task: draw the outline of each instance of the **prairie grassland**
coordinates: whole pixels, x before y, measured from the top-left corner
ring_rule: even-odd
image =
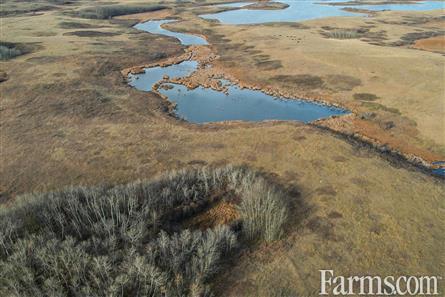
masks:
[[[445,241],[444,183],[403,163],[315,127],[289,122],[246,123],[238,122],[199,126],[180,121],[166,114],[166,103],[154,94],[137,92],[126,85],[120,73],[122,69],[151,62],[182,53],[183,49],[175,39],[148,34],[129,28],[134,21],[82,19],[66,13],[93,6],[93,2],[81,1],[57,10],[50,10],[31,15],[10,16],[3,19],[3,42],[39,45],[33,52],[1,62],[1,70],[7,73],[8,79],[0,84],[1,102],[0,119],[2,138],[0,176],[1,200],[13,204],[15,195],[36,191],[53,191],[72,185],[122,184],[151,177],[165,171],[204,165],[244,164],[264,172],[289,190],[289,202],[305,206],[292,210],[284,238],[277,243],[260,245],[238,259],[229,272],[214,280],[220,296],[271,296],[274,291],[303,295],[313,294],[319,285],[318,269],[333,268],[341,274],[437,274],[445,270],[442,248]],[[396,137],[406,137],[413,144],[441,153],[438,125],[442,108],[438,101],[441,55],[406,48],[376,46],[360,40],[330,40],[321,35],[322,20],[298,24],[275,24],[266,26],[233,28],[196,20],[186,3],[180,9],[172,6],[172,14],[186,18],[186,22],[174,25],[184,30],[197,31],[208,29],[224,68],[256,83],[264,80],[273,86],[292,89],[267,78],[279,75],[291,75],[283,84],[289,84],[295,75],[299,84],[316,86],[319,81],[337,91],[331,95],[338,102],[365,112],[370,103],[377,112],[377,121],[394,121],[396,126],[390,132]],[[373,25],[386,27],[392,43],[413,29],[404,25],[385,25],[394,14],[383,13]],[[335,19],[324,20],[337,28],[354,28],[362,24],[363,19]],[[282,69],[260,70],[255,63],[265,61],[265,53],[270,55],[269,61],[280,61]],[[86,37],[68,33],[83,30],[112,33]],[[378,99],[370,101],[352,99],[357,94],[374,94]],[[436,26],[429,13],[420,13],[426,20],[425,26]],[[288,30],[295,40],[279,36],[278,30]],[[362,54],[360,59],[351,52],[352,47]],[[280,51],[270,49],[270,43],[281,47]],[[377,58],[389,64],[372,64]],[[400,29],[393,34],[389,28],[393,26]],[[351,65],[362,65],[355,73]],[[252,59],[245,53],[262,56]],[[403,117],[394,112],[392,108],[399,110]],[[223,50],[224,41],[230,48]],[[401,16],[395,22],[405,21]],[[289,59],[291,50],[295,58]]]

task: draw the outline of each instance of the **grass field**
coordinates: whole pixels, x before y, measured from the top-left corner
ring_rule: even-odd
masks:
[[[127,85],[120,73],[121,69],[154,62],[181,54],[184,49],[175,39],[144,33],[131,28],[135,20],[113,19],[87,19],[76,16],[75,12],[98,5],[109,5],[108,1],[74,1],[70,4],[53,4],[43,1],[34,3],[6,1],[5,5],[15,11],[2,19],[2,42],[16,43],[33,48],[31,52],[0,62],[1,71],[7,73],[7,80],[0,83],[1,162],[0,173],[1,201],[13,208],[15,196],[36,191],[54,191],[73,185],[91,186],[129,183],[139,179],[149,179],[166,171],[206,166],[247,165],[283,187],[289,193],[289,202],[299,206],[289,216],[289,223],[281,240],[251,246],[224,266],[213,284],[219,296],[312,296],[319,293],[319,269],[333,268],[340,274],[372,274],[435,275],[445,271],[445,260],[442,248],[445,242],[445,186],[443,182],[403,162],[318,127],[291,122],[229,123],[193,125],[168,115],[166,102],[155,94],[138,92]],[[168,13],[186,20],[168,27],[202,33],[208,37],[212,48],[221,58],[214,65],[254,85],[266,85],[293,94],[321,97],[351,108],[355,113],[353,122],[338,123],[337,127],[368,135],[428,159],[438,159],[444,156],[443,118],[443,72],[444,58],[441,54],[394,44],[414,30],[434,31],[444,24],[436,12],[397,13],[383,12],[372,18],[336,18],[293,24],[233,27],[201,21],[194,14],[211,8],[198,8],[196,3],[175,4],[167,1],[160,4],[172,8]],[[368,37],[341,39],[325,37],[326,31],[371,26]],[[31,13],[23,12],[30,4],[56,7]],[[361,38],[376,39],[385,45],[374,45]],[[376,114],[366,121],[360,116],[371,111]],[[146,5],[147,1],[132,1],[131,5]],[[381,31],[386,31],[386,39],[381,39]],[[143,18],[150,18],[151,13],[143,13]],[[130,1],[113,1],[121,5]]]

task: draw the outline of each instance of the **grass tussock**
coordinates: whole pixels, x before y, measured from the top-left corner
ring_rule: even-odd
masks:
[[[154,11],[163,9],[166,7],[159,5],[150,4],[148,5],[107,5],[94,7],[90,8],[86,8],[78,11],[77,15],[80,17],[90,19],[108,19],[117,16],[139,13]]]
[[[40,194],[23,195],[12,208],[4,209],[0,211],[0,295],[7,296],[211,296],[210,280],[217,273],[223,258],[234,251],[240,239],[263,239],[268,241],[280,238],[287,215],[285,196],[273,186],[257,174],[244,168],[225,167],[220,169],[206,169],[186,170],[170,174],[152,181],[140,181],[126,185],[110,187],[71,187],[62,191]],[[216,201],[213,193],[222,192],[237,197],[241,231],[226,225],[219,225],[203,230],[189,230],[183,228],[183,221],[197,214]]]

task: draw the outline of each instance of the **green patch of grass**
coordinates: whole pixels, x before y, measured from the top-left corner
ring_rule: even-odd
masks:
[[[303,74],[299,75],[278,75],[273,77],[272,80],[285,84],[285,85],[294,86],[304,89],[318,89],[323,87],[324,85],[324,81],[321,77],[307,74]]]
[[[377,95],[369,93],[355,93],[353,96],[353,97],[355,100],[366,101],[374,101],[380,98]]]
[[[401,113],[397,108],[393,108],[387,107],[384,105],[372,102],[362,102],[362,106],[364,106],[371,110],[376,111],[380,110],[383,111],[389,112],[394,114],[401,115]]]
[[[437,30],[439,31],[430,31],[416,32],[412,32],[405,34],[401,37],[399,41],[394,42],[393,45],[397,46],[401,46],[413,44],[418,40],[423,39],[439,36],[441,36],[445,35],[445,31],[441,30]]]
[[[361,79],[346,75],[326,75],[325,79],[329,86],[330,87],[335,90],[342,91],[349,91],[356,87],[361,85],[362,84]]]
[[[77,31],[67,32],[62,35],[70,36],[69,35],[73,36],[84,37],[107,37],[119,35],[119,33],[107,32],[99,31],[87,30],[83,30],[81,31]]]
[[[21,196],[13,207],[0,210],[0,294],[6,296],[118,296],[209,296],[211,292],[210,281],[217,272],[224,258],[232,253],[238,246],[239,237],[250,240],[261,239],[269,241],[279,239],[287,216],[286,197],[272,185],[257,174],[244,168],[225,167],[220,169],[205,169],[185,170],[150,181],[142,181],[120,186],[73,187],[60,191],[41,194],[32,194]],[[230,225],[220,225],[200,231],[183,229],[184,220],[203,211],[215,202],[216,199],[239,199],[238,210],[241,220]],[[232,193],[222,197],[214,193]]]
[[[77,22],[68,21],[64,21],[59,23],[59,27],[65,29],[87,29],[98,28],[99,26],[92,25],[92,24]]]
[[[5,17],[19,15],[21,14],[34,13],[42,11],[52,10],[56,8],[55,6],[45,4],[45,3],[24,2],[20,3],[12,2],[4,3],[4,1],[3,0],[1,4],[2,6],[0,10],[0,16]]]
[[[259,61],[255,63],[256,66],[262,70],[273,70],[278,69],[283,67],[281,61],[277,60],[272,60],[268,61]]]
[[[357,30],[351,29],[338,29],[328,32],[326,32],[325,35],[330,38],[339,39],[355,39],[361,37],[361,35]]]
[[[83,9],[77,12],[77,14],[79,17],[91,19],[106,19],[111,18],[116,16],[146,12],[160,10],[165,8],[164,6],[151,4],[149,5],[107,5],[88,8]]]

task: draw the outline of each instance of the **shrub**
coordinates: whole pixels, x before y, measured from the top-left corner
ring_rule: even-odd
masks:
[[[353,39],[358,38],[361,36],[359,32],[356,30],[341,29],[337,29],[326,33],[329,38],[342,39]]]
[[[78,12],[78,16],[83,18],[94,19],[106,19],[111,18],[117,16],[131,14],[146,12],[159,10],[165,8],[164,6],[156,5],[105,5],[103,6],[98,6],[96,7],[83,9]]]
[[[278,239],[282,234],[282,229],[287,217],[287,208],[283,200],[279,198],[280,194],[270,189],[262,183],[254,183],[246,192],[239,207],[240,213],[243,220],[243,230],[247,238],[250,239],[259,238],[268,241],[272,241]]]
[[[275,240],[281,235],[287,212],[284,195],[257,174],[244,168],[227,167],[213,170],[208,169],[184,170],[149,181],[140,181],[122,186],[72,187],[61,191],[39,194],[30,194],[20,197],[13,207],[0,210],[0,296],[207,296],[211,294],[209,284],[212,278],[217,272],[223,257],[233,252],[237,245],[237,237],[243,233],[249,239]],[[184,220],[206,209],[218,199],[231,199],[218,197],[217,192],[232,193],[241,201],[238,206],[243,231],[239,234],[225,224],[202,230],[184,230],[183,225]]]
[[[27,54],[39,47],[34,44],[26,43],[14,43],[10,42],[0,41],[0,60],[7,60],[22,55]]]
[[[353,96],[353,97],[355,100],[366,101],[374,101],[380,98],[376,95],[371,93],[355,93]]]
[[[14,47],[9,47],[4,45],[0,45],[0,60],[7,60],[23,54],[22,51]]]

